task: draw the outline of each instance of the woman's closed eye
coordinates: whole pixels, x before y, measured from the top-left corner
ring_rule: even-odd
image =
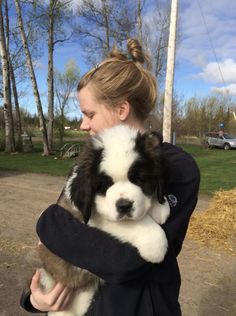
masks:
[[[91,119],[94,117],[95,113],[93,112],[89,113],[88,112],[87,116],[90,120]]]
[[[84,114],[82,115],[89,119],[92,119],[94,117],[95,113],[96,112],[85,111],[81,112]]]

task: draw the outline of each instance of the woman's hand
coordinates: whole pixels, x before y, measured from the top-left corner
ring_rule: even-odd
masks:
[[[49,292],[45,293],[43,291],[40,286],[40,274],[39,270],[37,270],[32,279],[30,288],[31,290],[30,300],[32,305],[38,310],[45,312],[50,311],[60,311],[65,310],[69,302],[72,295],[72,290],[64,286],[60,283],[56,283],[54,287]]]

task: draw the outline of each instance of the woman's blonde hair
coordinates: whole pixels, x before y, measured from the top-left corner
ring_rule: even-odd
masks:
[[[141,121],[145,120],[154,108],[156,103],[157,93],[156,80],[150,71],[143,66],[146,62],[148,65],[148,59],[137,39],[129,39],[127,42],[127,54],[115,48],[111,51],[108,57],[95,67],[86,73],[81,79],[76,90],[79,91],[89,84],[92,88],[94,93],[94,97],[100,102],[114,107],[124,101],[128,101],[132,108],[136,117]]]

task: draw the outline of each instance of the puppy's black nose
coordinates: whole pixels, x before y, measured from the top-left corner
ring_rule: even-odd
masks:
[[[120,199],[116,202],[116,206],[117,210],[119,213],[124,215],[128,213],[129,213],[132,208],[133,204],[133,202],[127,199],[122,198]]]

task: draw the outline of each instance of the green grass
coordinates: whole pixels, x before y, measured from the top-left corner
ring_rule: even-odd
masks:
[[[202,147],[190,145],[180,145],[183,149],[191,154],[195,159],[200,169],[201,175],[201,179],[200,192],[206,194],[211,194],[221,189],[225,190],[235,188],[236,186],[236,150],[226,151],[222,149],[207,149]]]
[[[11,154],[13,155],[2,153],[1,151],[0,156],[0,169],[8,170],[12,170],[24,172],[43,173],[58,176],[66,176],[69,172],[70,169],[73,165],[75,163],[75,159],[55,159],[55,156],[42,157],[40,153],[36,152],[31,153]]]
[[[236,187],[236,150],[227,151],[218,149],[208,149],[192,145],[181,145],[182,148],[191,154],[196,160],[201,172],[201,179],[200,192],[203,194],[211,194],[218,190],[223,189],[227,190]],[[23,172],[42,173],[58,176],[66,176],[70,170],[71,166],[75,163],[75,159],[55,159],[55,156],[43,157],[41,155],[42,151],[40,143],[34,143],[34,152],[30,153],[7,154],[0,151],[0,169],[9,170],[14,170]]]
[[[71,168],[74,164],[77,158],[67,159],[57,159],[57,154],[46,157],[42,156],[42,144],[38,142],[34,142],[34,147],[33,152],[29,153],[20,153],[8,154],[0,151],[0,169],[8,170],[12,170],[24,172],[43,173],[58,176],[66,176],[69,172]],[[56,145],[55,152],[58,154],[59,145]],[[84,143],[79,143],[82,145]]]

